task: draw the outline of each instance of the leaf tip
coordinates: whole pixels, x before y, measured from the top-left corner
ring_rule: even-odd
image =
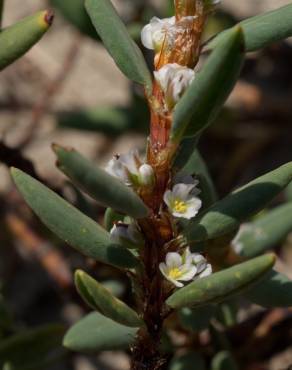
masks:
[[[53,10],[49,9],[46,10],[41,12],[39,16],[38,22],[40,27],[45,30],[46,30],[52,25],[54,18],[54,14]]]

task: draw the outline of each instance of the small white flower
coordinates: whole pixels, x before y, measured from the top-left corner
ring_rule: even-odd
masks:
[[[111,159],[105,169],[111,175],[118,178],[123,181],[126,185],[131,186],[131,185],[138,186],[151,186],[154,184],[155,178],[153,169],[150,165],[142,163],[139,157],[137,150],[133,150],[126,154],[118,155]]]
[[[191,184],[181,184],[176,184],[172,190],[167,190],[164,195],[163,199],[172,215],[176,217],[190,219],[196,215],[201,207],[202,203],[200,199],[191,192],[195,189],[195,185]]]
[[[197,253],[191,253],[189,248],[186,249],[182,256],[178,253],[174,252],[167,253],[166,257],[166,261],[159,264],[159,268],[164,277],[178,287],[183,287],[183,283],[180,281],[189,281],[208,276],[212,273],[212,267],[203,256]]]
[[[175,63],[165,65],[157,71],[154,72],[155,78],[164,93],[166,102],[168,109],[172,109],[182,96],[186,90],[190,85],[193,81],[195,77],[195,72],[191,69],[180,65]]]
[[[166,261],[159,264],[159,268],[164,277],[178,287],[183,287],[183,283],[180,281],[189,281],[193,279],[197,271],[196,266],[192,264],[192,258],[189,256],[184,260],[182,256],[175,252],[171,252],[166,254]]]
[[[114,243],[115,243],[123,245],[128,248],[136,248],[144,244],[143,238],[141,234],[134,223],[129,224],[121,223],[123,222],[118,222],[118,223],[114,225],[110,231],[110,240]]]
[[[175,39],[175,17],[160,19],[154,16],[150,21],[150,23],[145,26],[142,30],[141,35],[141,40],[143,45],[147,48],[158,52],[162,48],[167,36],[167,41],[168,45],[173,44]]]

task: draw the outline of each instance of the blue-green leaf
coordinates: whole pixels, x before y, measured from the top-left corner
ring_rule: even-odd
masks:
[[[83,271],[77,270],[75,274],[75,284],[79,293],[85,301],[90,307],[99,311],[104,315],[113,320],[123,325],[131,327],[139,327],[143,325],[143,322],[135,311],[120,300],[112,295],[110,291],[106,289],[103,285],[99,283]]]
[[[31,16],[27,17],[13,25],[12,25],[0,31],[0,71],[25,54],[32,46],[38,42],[51,26],[53,19],[53,14],[49,11],[41,11]]]
[[[269,202],[286,187],[292,179],[292,162],[290,162],[254,180],[223,198],[208,209],[199,217],[193,219],[185,233],[190,243],[208,239],[214,239],[226,234],[238,228],[241,222],[252,216],[265,207],[268,202]]]
[[[55,144],[53,147],[58,159],[57,164],[60,170],[66,174],[75,184],[85,191],[101,204],[107,207],[111,207],[121,212],[125,213],[134,218],[141,218],[146,217],[149,211],[139,196],[131,189],[116,178],[110,175],[105,171],[99,168],[81,155],[76,150],[63,148]]]
[[[275,208],[257,219],[246,227],[240,234],[237,242],[240,247],[240,254],[246,257],[253,257],[263,253],[267,250],[275,246],[279,243],[284,240],[288,233],[292,231],[292,202],[291,202]]]
[[[239,27],[234,29],[228,35],[214,50],[201,70],[197,75],[193,82],[176,106],[173,117],[173,122],[171,130],[171,140],[179,143],[184,136],[195,136],[212,122],[216,117],[233,88],[239,76],[244,59],[244,45],[242,32]]]
[[[134,267],[138,262],[134,256],[127,249],[114,245],[110,242],[109,235],[104,229],[91,219],[83,214],[78,210],[44,185],[18,169],[12,169],[12,176],[18,189],[28,204],[47,227],[62,239],[85,255],[106,263],[119,267]]]
[[[275,262],[275,256],[272,254],[268,254],[242,263],[218,272],[212,274],[205,278],[198,279],[186,286],[176,291],[166,300],[166,304],[175,309],[186,307],[197,307],[213,303],[221,302],[234,295],[240,293],[265,275],[273,266]]]
[[[128,327],[117,323],[97,312],[95,312],[88,315],[79,321],[69,329],[64,338],[63,345],[67,348],[75,351],[89,353],[95,353],[101,351],[127,349],[133,343],[138,329]]]
[[[243,31],[245,42],[246,51],[251,52],[261,49],[273,43],[284,39],[288,37],[292,36],[292,4],[290,4],[275,10],[249,18],[239,23],[236,27],[240,26]],[[230,29],[221,33],[210,42],[207,47],[210,49],[217,47],[232,30]]]
[[[85,0],[85,6],[93,24],[107,49],[122,72],[130,79],[145,86],[150,93],[152,84],[151,77],[142,53],[130,36],[124,24],[117,13],[110,0]]]

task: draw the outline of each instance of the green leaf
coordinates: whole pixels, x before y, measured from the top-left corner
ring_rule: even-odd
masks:
[[[178,290],[169,297],[166,301],[167,305],[173,308],[192,307],[202,306],[207,304],[220,302],[236,294],[240,293],[261,278],[271,269],[275,262],[275,256],[272,254],[261,256],[251,260],[212,274],[207,277],[199,279]]]
[[[179,170],[183,168],[190,158],[197,146],[199,141],[200,135],[196,135],[198,136],[188,138],[184,138],[180,143],[175,154],[175,156],[173,166],[175,169]]]
[[[85,191],[100,203],[107,207],[111,207],[116,210],[127,214],[134,218],[141,218],[146,217],[149,211],[139,196],[131,189],[125,185],[118,179],[110,175],[105,171],[99,168],[83,157],[76,151],[72,149],[66,149],[56,145],[52,146],[58,158],[57,164],[59,169],[64,173],[77,185]]]
[[[121,324],[131,327],[139,327],[143,325],[143,321],[139,317],[135,311],[128,306],[123,302],[112,295],[103,285],[99,283],[83,271],[77,270],[75,274],[75,284],[79,293],[84,300],[90,307],[99,311],[105,316]]]
[[[206,306],[194,308],[185,307],[180,310],[179,315],[180,320],[183,327],[188,330],[195,331],[201,331],[207,328],[209,325],[211,318],[215,315],[216,311],[216,306],[214,305],[208,305]]]
[[[7,339],[0,342],[0,367],[4,366],[5,362],[10,364],[14,370],[28,370],[44,368],[45,364],[50,362],[52,360],[52,356],[54,357],[62,351],[62,338],[64,334],[64,327],[60,325],[50,325],[52,324],[35,329],[31,329],[19,334],[14,335]]]
[[[232,355],[229,351],[222,351],[218,353],[217,353],[213,359],[211,365],[211,370],[238,370],[238,367]]]
[[[110,0],[85,0],[85,7],[97,32],[101,38],[105,46],[122,72],[130,79],[145,86],[148,92],[150,93],[152,84],[150,73],[140,49],[131,38],[124,24],[117,13]]]
[[[128,327],[117,323],[97,312],[95,312],[88,315],[79,321],[69,329],[64,338],[63,345],[67,348],[75,351],[89,353],[95,353],[101,351],[127,349],[133,343],[138,329]]]
[[[124,220],[124,215],[120,214],[116,212],[111,208],[107,208],[104,215],[104,224],[107,231],[110,231],[114,225],[116,223]]]
[[[135,257],[127,250],[118,246],[112,245],[109,239],[109,234],[95,222],[83,214],[59,196],[42,184],[20,170],[13,168],[11,171],[14,182],[28,204],[48,228],[67,243],[85,255],[105,263],[120,267],[134,267],[137,263]]]
[[[288,234],[288,233],[292,231],[292,202],[277,207],[248,225],[240,234],[238,240],[238,244],[240,247],[240,254],[246,257],[253,257],[262,254],[267,250],[275,246],[284,240]]]
[[[4,29],[0,32],[0,70],[2,70],[6,67],[25,54],[33,45],[37,43],[50,27],[53,20],[53,14],[49,11],[42,11],[25,18],[19,22],[11,26]]]
[[[176,106],[174,113],[171,134],[171,141],[178,142],[185,136],[195,136],[209,125],[215,119],[233,88],[239,76],[244,59],[244,44],[241,28],[235,28],[213,52],[202,69],[197,75],[193,82]]]
[[[278,194],[287,186],[292,179],[292,162],[290,162],[254,180],[223,198],[208,209],[199,217],[191,221],[188,229],[185,233],[190,243],[198,241],[217,238],[234,230],[239,226],[241,222],[252,216],[262,209]]]
[[[217,193],[206,164],[204,160],[197,149],[195,149],[192,154],[188,161],[182,169],[180,173],[185,173],[191,175],[195,174],[199,181],[199,186],[198,186],[201,191],[200,195],[200,199],[202,200],[203,207],[206,208],[210,207],[217,199]]]
[[[273,43],[284,39],[288,37],[292,36],[292,4],[280,8],[254,17],[249,18],[239,23],[236,27],[240,26],[242,28],[244,36],[246,51],[251,52],[261,49]],[[217,35],[207,46],[208,49],[212,49],[216,47],[232,32],[232,28]]]
[[[193,369],[198,370],[205,370],[206,368],[205,362],[201,355],[195,352],[188,352],[187,354],[177,357],[174,358],[171,362],[169,366],[169,370],[189,370]]]
[[[282,274],[275,271],[271,271],[267,276],[267,277],[246,292],[244,296],[253,303],[254,303],[267,308],[280,307],[288,307],[292,306],[292,281],[286,276]]]
[[[57,9],[64,17],[68,21],[78,29],[82,33],[92,38],[97,39],[97,35],[95,30],[87,13],[84,6],[84,0],[50,0],[51,5]]]

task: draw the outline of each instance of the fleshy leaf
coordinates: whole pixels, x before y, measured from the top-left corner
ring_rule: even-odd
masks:
[[[85,0],[85,7],[97,32],[101,38],[105,46],[122,72],[130,79],[145,86],[150,93],[152,84],[150,73],[147,66],[141,51],[131,38],[124,24],[117,13],[110,0]]]
[[[69,329],[64,338],[63,345],[67,348],[75,351],[87,353],[95,353],[100,351],[113,350],[127,349],[134,341],[137,329],[128,327],[117,323],[97,312],[93,312],[83,318]]]
[[[1,340],[0,347],[0,369],[5,363],[9,363],[14,370],[32,370],[43,369],[53,360],[52,356],[55,357],[62,349],[62,338],[65,331],[63,326],[50,324],[36,329],[29,329],[22,333],[13,335],[7,339]]]
[[[79,293],[84,300],[90,307],[99,311],[104,315],[113,320],[121,324],[132,327],[139,327],[143,325],[143,321],[139,317],[135,311],[128,306],[123,302],[115,297],[101,284],[100,284],[86,273],[78,269],[75,274],[75,284]]]
[[[275,262],[275,257],[272,253],[267,255],[261,256],[226,269],[204,278],[198,279],[186,286],[178,290],[169,297],[166,301],[167,305],[176,309],[184,307],[197,307],[212,303],[221,302],[234,295],[240,293],[261,278],[271,269]]]
[[[53,20],[53,14],[49,11],[41,11],[31,16],[27,17],[15,24],[4,29],[0,33],[0,71],[25,54],[33,45],[37,43],[50,27]]]
[[[261,49],[273,43],[284,39],[288,37],[292,36],[292,3],[278,9],[253,17],[247,19],[239,23],[236,27],[240,26],[243,31],[245,42],[246,51],[251,52]],[[211,49],[216,48],[227,36],[231,32],[233,28],[222,32],[218,35],[207,45],[207,49]]]
[[[210,124],[215,119],[233,88],[239,76],[244,59],[244,45],[242,32],[239,27],[234,29],[232,33],[229,33],[222,43],[216,47],[201,70],[196,76],[193,82],[176,106],[174,113],[171,134],[172,141],[179,142],[185,136],[195,136]]]
[[[50,0],[51,5],[55,7],[64,17],[68,21],[73,25],[81,32],[86,35],[92,38],[97,39],[96,31],[92,24],[90,19],[85,9],[84,4],[84,0]]]
[[[51,190],[39,182],[23,172],[14,168],[11,172],[15,183],[18,189],[28,204],[48,228],[67,243],[85,255],[100,261],[106,263],[119,267],[133,267],[137,264],[137,260],[127,249],[112,245],[109,238],[109,234],[93,220],[83,214],[78,210]]]
[[[292,179],[292,161],[254,180],[233,192],[221,200],[217,202],[203,213],[200,218],[193,219],[185,233],[190,243],[203,240],[217,238],[230,232],[238,228],[241,222],[252,216],[262,209],[278,194],[287,186]]]
[[[243,230],[238,239],[238,244],[240,247],[240,254],[249,258],[263,253],[284,240],[288,233],[292,231],[292,202],[280,206],[270,211],[257,219],[244,230]]]
[[[211,370],[238,370],[238,367],[232,355],[229,351],[222,351],[218,353],[217,353],[213,359],[212,360],[211,366]]]
[[[53,147],[58,159],[57,164],[60,170],[64,173],[79,187],[85,191],[100,203],[107,207],[111,207],[121,212],[125,212],[130,216],[134,218],[144,218],[149,212],[146,206],[138,195],[131,189],[125,185],[119,180],[110,175],[105,171],[99,168],[82,156],[76,151],[72,149],[66,149],[54,144]]]
[[[282,274],[275,271],[271,271],[266,278],[257,284],[252,288],[246,292],[244,296],[253,303],[254,303],[267,308],[280,307],[288,307],[292,306],[292,280],[286,276]]]

